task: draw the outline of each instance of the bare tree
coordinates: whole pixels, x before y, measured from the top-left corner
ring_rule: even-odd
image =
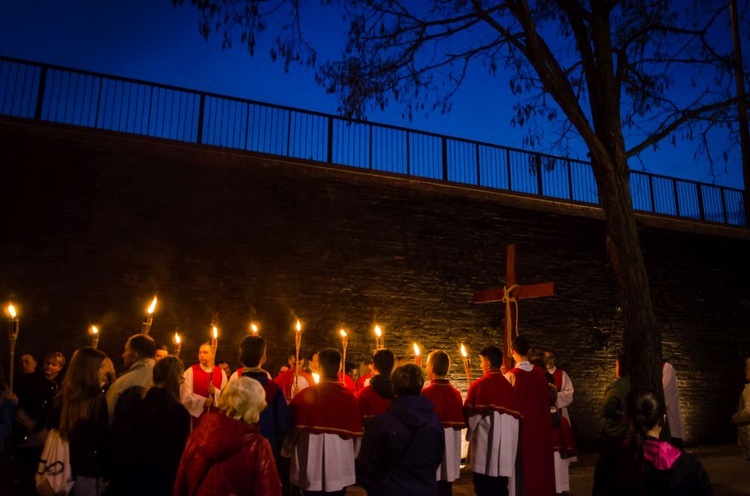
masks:
[[[453,94],[471,71],[482,67],[499,76],[508,75],[512,91],[517,97],[513,124],[530,128],[525,145],[540,146],[540,119],[562,139],[573,132],[587,147],[606,220],[608,257],[614,270],[624,321],[623,343],[633,362],[631,378],[634,385],[661,391],[661,336],[654,317],[647,274],[633,211],[629,183],[629,160],[666,140],[677,146],[681,141],[697,142],[710,161],[727,150],[714,150],[708,146],[707,134],[717,127],[729,128],[728,146],[736,142],[736,116],[733,110],[732,51],[727,3],[719,0],[537,0],[424,0],[322,0],[322,4],[336,4],[349,22],[348,38],[339,59],[323,63],[316,70],[316,81],[339,98],[342,115],[363,118],[371,106],[383,108],[392,102],[402,106],[407,116],[424,111],[448,111]],[[227,47],[237,33],[253,54],[257,35],[268,28],[267,20],[282,18],[271,55],[288,66],[294,62],[316,66],[317,51],[307,43],[300,25],[303,0],[190,0],[202,11],[201,31],[205,36],[214,31],[222,32]],[[641,140],[627,144],[624,136]]]

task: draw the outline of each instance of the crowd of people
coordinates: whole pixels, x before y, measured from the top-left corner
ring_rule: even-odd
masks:
[[[9,494],[35,494],[35,477],[46,438],[53,429],[68,443],[74,495],[152,494],[157,495],[345,495],[347,487],[358,484],[370,495],[450,495],[462,468],[462,441],[469,441],[466,462],[477,495],[551,496],[569,491],[568,465],[577,455],[568,412],[574,391],[570,377],[556,365],[554,350],[535,351],[524,335],[512,339],[513,369],[505,370],[502,349],[490,345],[480,352],[481,377],[471,384],[464,398],[449,380],[450,357],[443,349],[430,352],[424,366],[398,359],[390,349],[380,348],[360,367],[344,364],[337,349],[325,348],[303,360],[294,352],[274,377],[265,369],[267,344],[261,336],[246,336],[239,348],[240,367],[232,373],[227,363],[214,363],[214,350],[208,342],[200,346],[197,363],[187,368],[145,333],[128,338],[122,357],[126,371],[116,378],[112,361],[93,347],[78,348],[67,365],[63,353],[48,353],[39,372],[31,355],[21,356],[22,375],[12,393],[0,376],[0,443],[5,491]],[[593,494],[711,494],[711,485],[700,463],[681,450],[682,429],[676,394],[674,372],[670,364],[664,364],[664,394],[630,388],[626,356],[617,359],[615,382],[606,391],[602,408],[603,426]],[[733,419],[741,425],[750,425],[750,396],[738,412]],[[750,359],[745,373],[750,382]]]

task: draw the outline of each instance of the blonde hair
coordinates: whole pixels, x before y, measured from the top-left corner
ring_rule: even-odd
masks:
[[[227,417],[242,421],[248,424],[258,423],[260,414],[266,406],[264,387],[257,381],[248,377],[241,377],[236,380],[231,382],[222,390],[218,405],[219,410],[224,413]]]

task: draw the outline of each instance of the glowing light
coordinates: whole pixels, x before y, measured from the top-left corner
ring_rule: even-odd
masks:
[[[312,374],[313,378],[315,384],[318,384],[320,380],[320,375],[317,373],[313,372]]]
[[[375,325],[374,331],[376,336],[379,338],[382,337],[382,332],[379,325]]]
[[[296,322],[296,332],[301,332],[301,323],[298,319]]]
[[[347,334],[345,330],[341,328],[339,332],[342,338],[346,338],[347,336]]]
[[[420,349],[416,342],[415,344],[414,342],[413,346],[414,352],[415,357],[419,357],[420,355]]]
[[[460,347],[460,351],[461,355],[465,358],[469,356],[468,355],[465,347],[463,343],[462,343]]]
[[[177,345],[181,344],[181,339],[178,333],[176,332],[175,331],[174,340]]]
[[[147,310],[147,314],[149,315],[153,314],[154,311],[156,307],[157,302],[157,298],[155,295],[152,301]]]
[[[255,323],[251,323],[251,331],[253,335],[257,335],[258,333],[258,327]]]
[[[212,326],[212,331],[213,339],[218,339],[218,330],[217,326]]]
[[[13,304],[9,304],[7,308],[8,313],[10,314],[11,318],[15,319],[17,316],[16,310]]]
[[[99,333],[99,330],[97,326],[93,325],[92,325],[90,329],[91,329],[91,333],[95,335]]]

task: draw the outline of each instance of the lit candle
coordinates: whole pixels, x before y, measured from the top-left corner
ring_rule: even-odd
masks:
[[[181,340],[180,335],[176,331],[174,335],[174,340],[176,347],[175,357],[179,357],[181,350]]]
[[[8,304],[7,311],[10,317],[9,324],[10,322],[9,331],[9,352],[10,356],[9,367],[9,387],[11,392],[13,391],[14,379],[14,364],[15,346],[18,335],[19,327],[19,318],[16,309],[13,304]]]
[[[347,333],[343,328],[339,331],[342,341],[342,351],[343,349],[342,358],[342,365],[341,363],[342,370],[342,374],[341,378],[343,383],[346,383],[345,379],[346,371],[346,357],[348,342],[348,338]]]
[[[157,302],[157,298],[155,295],[147,309],[147,314],[142,326],[142,334],[148,335],[153,321],[153,314],[156,307]]]
[[[258,326],[254,323],[251,323],[250,326],[251,328],[251,332],[252,336],[257,337],[258,335],[259,330]]]
[[[98,348],[99,336],[99,330],[97,326],[95,325],[91,325],[90,330],[92,337],[92,346],[95,350],[96,349]]]
[[[414,363],[419,366],[421,367],[422,366],[422,362],[421,358],[420,349],[417,343],[413,343],[414,357]]]
[[[299,353],[300,355],[301,337],[301,329],[302,331],[301,323],[298,319],[296,322],[295,343],[296,352],[295,373],[295,385],[298,389],[298,379],[300,368],[300,360]]]
[[[212,339],[211,343],[212,359],[212,368],[213,368],[215,361],[216,352],[218,347],[218,330],[217,326],[213,325],[212,326]]]
[[[318,373],[312,372],[312,376],[315,384],[318,384],[320,381],[320,376]]]
[[[374,332],[376,336],[376,350],[383,348],[382,343],[382,333],[381,329],[379,325],[375,325]]]
[[[469,358],[465,347],[463,343],[461,343],[460,348],[460,352],[463,358],[464,367],[467,380],[469,385],[471,385],[471,363]]]

